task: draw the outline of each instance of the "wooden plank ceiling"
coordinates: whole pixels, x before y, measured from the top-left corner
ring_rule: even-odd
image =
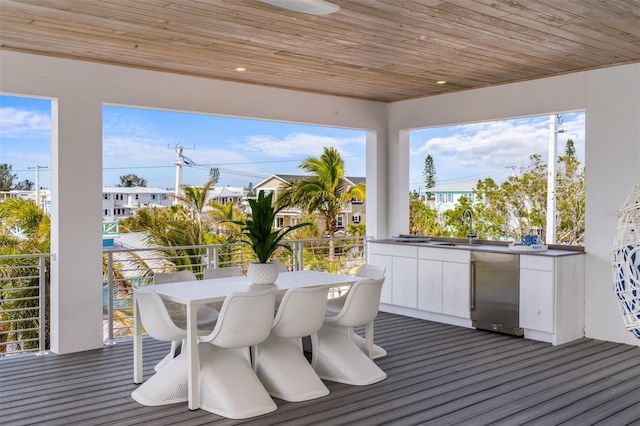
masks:
[[[191,75],[387,102],[543,77],[571,72],[640,61],[640,0],[332,0],[341,7],[339,12],[322,17],[289,11],[254,0],[0,0],[0,49],[63,57]]]

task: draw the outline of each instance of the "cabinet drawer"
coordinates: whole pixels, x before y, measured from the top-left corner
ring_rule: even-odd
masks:
[[[418,247],[418,258],[421,259],[447,262],[462,263],[470,263],[470,250],[424,247]]]
[[[520,269],[527,269],[554,272],[554,267],[555,259],[552,257],[520,255]]]
[[[399,257],[406,257],[417,258],[417,253],[418,247],[414,246],[405,246],[393,244],[381,244],[369,243],[369,254],[387,255]]]

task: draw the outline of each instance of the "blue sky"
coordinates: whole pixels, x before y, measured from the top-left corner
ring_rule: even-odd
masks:
[[[148,180],[148,186],[173,189],[175,182],[176,144],[184,148],[183,154],[195,162],[196,166],[183,168],[183,184],[202,185],[208,178],[210,167],[219,167],[221,174],[219,185],[247,186],[249,182],[255,184],[272,174],[301,174],[298,166],[306,157],[320,155],[325,145],[337,148],[345,161],[347,176],[365,176],[365,135],[362,131],[240,119],[185,113],[106,106],[103,110],[103,185],[116,186],[120,175],[134,173]],[[426,154],[434,156],[438,185],[464,181],[474,181],[490,176],[501,182],[510,172],[508,166],[521,167],[527,165],[529,154],[538,153],[547,158],[549,117],[539,117],[411,131],[410,137],[410,191],[422,186],[422,173]],[[35,180],[35,165],[50,166],[50,101],[38,99],[0,96],[0,163],[9,163],[20,180]],[[584,145],[584,113],[564,114],[562,127],[567,133],[558,136],[558,151],[562,152],[567,136],[574,140],[579,157],[583,161]],[[50,170],[41,170],[40,180],[43,187],[50,187]]]
[[[410,189],[415,190],[424,185],[422,176],[426,156],[430,154],[433,158],[436,171],[436,186],[460,182],[475,182],[490,176],[498,183],[506,179],[513,171],[530,164],[529,157],[533,154],[540,154],[545,164],[548,159],[549,137],[549,115],[541,116],[418,130],[410,131]],[[584,131],[585,117],[584,112],[562,113],[562,123],[558,127],[566,132],[557,134],[557,155],[563,155],[567,139],[573,140],[577,156],[584,166],[584,152],[585,136]]]

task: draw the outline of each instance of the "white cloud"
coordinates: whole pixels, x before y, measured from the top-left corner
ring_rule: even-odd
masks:
[[[499,182],[508,176],[512,168],[527,167],[530,163],[529,157],[533,154],[541,155],[543,162],[547,162],[549,142],[549,121],[547,116],[540,117],[470,124],[440,129],[432,129],[416,131],[411,136],[411,173],[410,180],[412,188],[421,185],[425,156],[432,155],[436,168],[438,184],[469,181],[491,177]],[[579,160],[584,161],[584,113],[566,115],[566,119],[561,128],[567,132],[558,134],[557,143],[558,154],[562,155],[566,141],[569,137],[573,139]]]
[[[262,154],[268,157],[277,158],[284,158],[306,156],[318,156],[322,154],[324,147],[332,146],[340,152],[341,156],[345,157],[353,155],[346,147],[350,144],[363,142],[365,138],[350,138],[344,139],[327,136],[315,135],[304,133],[292,133],[283,138],[278,138],[271,136],[263,135],[253,136],[249,138],[246,148]]]
[[[33,111],[9,107],[0,107],[0,136],[4,138],[49,137],[51,129],[51,118],[49,115]]]

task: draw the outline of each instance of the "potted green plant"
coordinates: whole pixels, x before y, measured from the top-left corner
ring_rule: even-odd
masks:
[[[283,248],[291,252],[291,247],[283,243],[281,239],[294,230],[311,224],[303,223],[278,229],[274,229],[273,225],[277,214],[283,208],[275,208],[273,204],[273,193],[265,196],[264,191],[260,191],[256,200],[250,199],[251,217],[243,221],[230,221],[241,227],[242,241],[250,245],[257,258],[258,262],[254,262],[249,265],[247,273],[253,284],[273,284],[279,275],[277,265],[269,262],[276,249]]]

